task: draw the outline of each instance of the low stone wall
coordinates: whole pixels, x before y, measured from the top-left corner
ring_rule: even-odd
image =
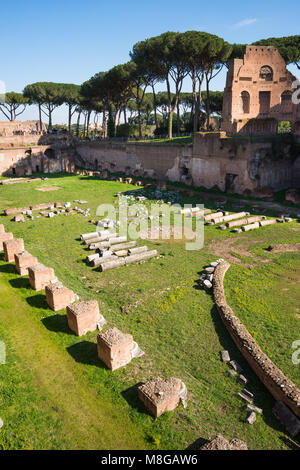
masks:
[[[234,314],[231,308],[227,305],[224,290],[223,282],[225,274],[230,266],[229,262],[222,261],[215,270],[213,281],[213,294],[216,305],[222,320],[236,345],[250,366],[275,399],[275,400],[284,402],[293,412],[300,419],[300,391],[293,382],[288,379],[283,373],[269,358],[260,348],[245,327]]]

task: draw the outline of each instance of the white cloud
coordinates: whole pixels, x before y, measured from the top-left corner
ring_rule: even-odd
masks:
[[[232,26],[236,29],[241,28],[250,25],[258,21],[256,18],[248,18],[239,22]]]

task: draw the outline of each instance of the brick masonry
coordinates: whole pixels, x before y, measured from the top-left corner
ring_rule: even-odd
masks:
[[[0,233],[0,251],[3,251],[4,247],[3,248],[3,243],[9,240],[12,240],[13,238],[13,234],[8,232],[9,233]]]
[[[20,238],[21,239],[13,239],[6,241],[3,242],[5,261],[10,262],[14,261],[14,255],[23,251],[24,251],[24,240]]]
[[[71,305],[68,305],[66,309],[67,319],[69,327],[76,335],[81,336],[85,334],[90,331],[95,331],[97,328],[97,324],[99,317],[99,308],[97,300],[92,300],[88,301],[77,302]]]
[[[29,280],[31,286],[34,290],[39,291],[44,289],[50,282],[55,280],[55,276],[54,269],[52,268],[47,267],[40,263],[38,263],[34,266],[32,266],[28,268]]]
[[[177,378],[171,377],[165,380],[161,379],[160,377],[156,377],[155,379],[142,385],[138,389],[138,396],[150,413],[156,418],[165,412],[174,410],[178,405],[180,400],[180,396],[179,394],[182,387],[182,381]]]
[[[17,271],[20,275],[27,275],[28,273],[28,268],[37,264],[38,264],[38,262],[37,258],[32,255],[28,252],[24,251],[20,253],[15,253],[14,257]]]
[[[48,284],[45,288],[46,300],[48,305],[52,310],[57,311],[66,308],[70,304],[74,302],[77,298],[76,294],[71,290],[66,287],[60,282]]]
[[[128,334],[122,332],[116,328],[110,328],[105,331],[97,335],[97,340],[98,356],[106,365],[109,369],[114,370],[126,365],[131,361],[132,357],[132,351],[134,347],[134,343],[132,335]]]

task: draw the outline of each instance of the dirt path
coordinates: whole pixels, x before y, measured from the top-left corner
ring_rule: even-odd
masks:
[[[32,311],[27,303],[8,282],[5,275],[0,273],[0,321],[9,336],[17,354],[32,372],[33,382],[41,395],[45,396],[45,409],[55,409],[60,420],[63,431],[70,440],[74,449],[144,449],[146,445],[139,430],[130,420],[126,411],[97,395],[97,390],[88,385],[78,364],[71,358],[65,350],[51,340],[48,330],[32,318]]]
[[[268,263],[273,260],[256,257],[249,251],[251,245],[261,242],[261,240],[255,240],[257,241],[250,240],[246,240],[240,237],[237,237],[233,239],[232,238],[220,240],[215,240],[208,246],[208,250],[212,253],[219,257],[223,257],[231,263],[243,264],[246,266],[251,266],[251,263],[247,263],[241,259],[234,255],[234,253],[242,257],[251,258],[255,261],[258,261],[262,263]],[[243,244],[238,242],[243,239]]]

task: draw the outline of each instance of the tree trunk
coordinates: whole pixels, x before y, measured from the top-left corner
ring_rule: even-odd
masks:
[[[103,113],[103,122],[102,122],[103,136],[105,138],[107,138],[107,120],[106,111],[104,108]]]
[[[142,132],[141,117],[140,103],[139,102],[138,109],[138,121],[139,135],[140,140],[142,137]]]
[[[42,132],[42,117],[41,106],[42,105],[38,104],[39,114],[39,118],[40,132]]]
[[[79,129],[80,123],[81,111],[79,111],[78,114],[77,120],[76,135],[78,138],[79,134]]]
[[[157,113],[157,108],[156,95],[154,85],[152,84],[153,97],[154,111],[154,116],[156,130],[158,128]]]
[[[206,102],[206,127],[207,131],[209,131],[210,121],[210,98],[209,81],[207,75],[206,76],[206,89],[207,93]]]
[[[87,116],[86,132],[86,136],[88,137],[89,127],[90,119],[91,111],[88,111]]]
[[[123,111],[124,119],[124,123],[127,124],[127,120],[126,107],[124,107]]]
[[[72,116],[71,109],[72,111],[72,106],[73,105],[69,104],[68,117],[68,126],[69,134],[71,134],[71,122]]]
[[[52,127],[52,111],[49,105],[48,109],[49,115],[48,113],[49,119],[49,121],[48,126],[51,131]]]
[[[179,101],[178,99],[177,108],[177,134],[179,137],[180,131],[180,108]]]
[[[193,102],[191,115],[194,111],[193,122],[193,131],[194,133],[198,131],[199,112],[198,110],[197,101],[196,81],[196,78],[194,74],[192,78],[192,82],[193,92],[192,90],[193,96]]]

